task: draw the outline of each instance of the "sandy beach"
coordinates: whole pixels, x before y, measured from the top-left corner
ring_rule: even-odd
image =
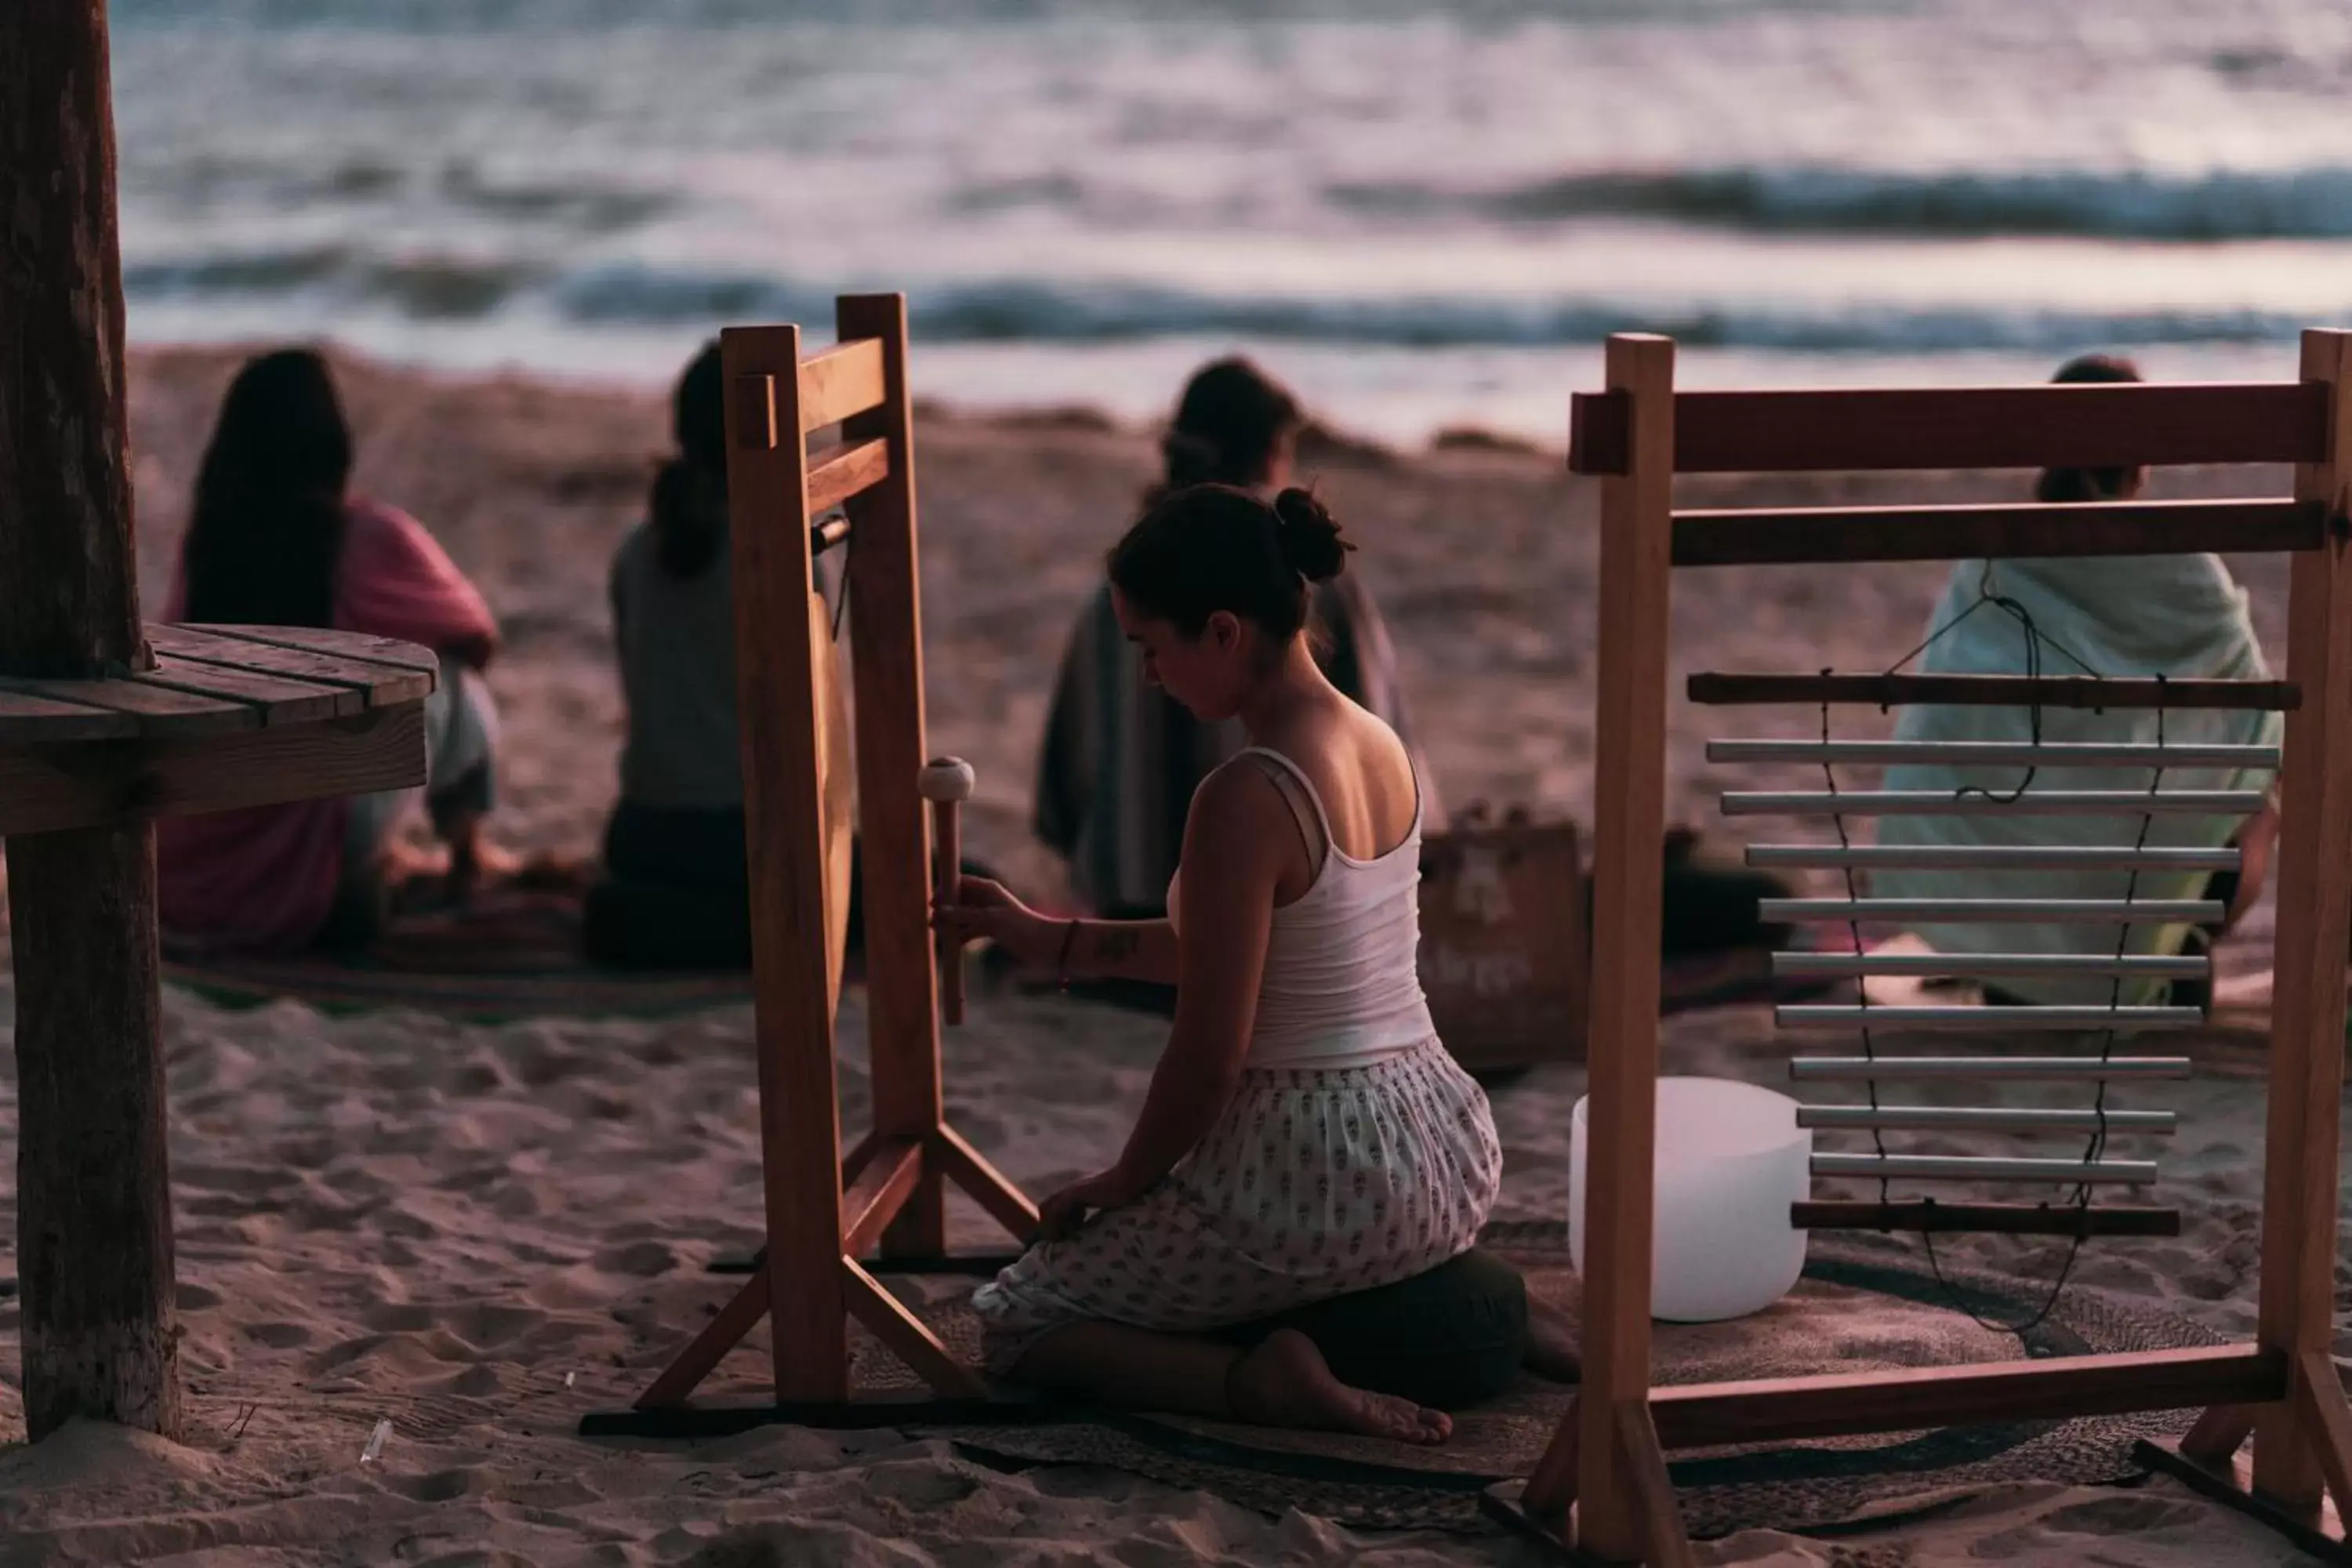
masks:
[[[702,1264],[760,1238],[749,1011],[738,1007],[661,1022],[553,1020],[483,1027],[403,1011],[331,1017],[293,1002],[235,1013],[174,990],[166,1015],[184,1377],[192,1417],[185,1445],[93,1426],[0,1454],[0,1563],[932,1564],[1459,1563],[1541,1561],[1503,1537],[1359,1533],[1300,1513],[1276,1518],[1103,1468],[990,1468],[934,1438],[775,1428],[718,1443],[626,1446],[573,1436],[582,1411],[625,1403],[724,1295]],[[620,723],[604,574],[667,436],[657,396],[504,376],[470,381],[341,360],[365,491],[415,512],[485,591],[509,638],[492,675],[506,736],[496,836],[520,847],[592,851],[613,795]],[[1594,494],[1549,453],[1499,442],[1409,454],[1327,440],[1302,463],[1352,537],[1390,622],[1424,743],[1451,804],[1482,799],[1590,820],[1595,585]],[[929,716],[932,747],[971,758],[980,775],[967,848],[1041,889],[1054,876],[1025,834],[1035,743],[1067,622],[1154,466],[1149,437],[1080,411],[981,418],[938,410],[918,431]],[[1701,1563],[1868,1568],[1990,1563],[2181,1568],[2300,1562],[2284,1542],[2165,1480],[2126,1491],[2017,1483],[1924,1522],[1834,1542],[1755,1531],[1700,1546]],[[1116,1152],[1156,1058],[1159,1025],[1055,999],[984,995],[946,1048],[955,1123],[1033,1192],[1096,1168]],[[2239,1041],[2201,1054],[2200,1076],[2134,1101],[2185,1112],[2158,1194],[2185,1211],[2179,1239],[2096,1244],[2074,1271],[2074,1288],[2161,1309],[2221,1335],[2252,1332],[2263,1118],[2259,1053]],[[1882,668],[1916,641],[1941,566],[1687,573],[1675,583],[1675,670]],[[149,350],[134,355],[131,395],[142,594],[162,605],[195,463],[235,353]],[[1550,1067],[1496,1089],[1509,1171],[1498,1218],[1563,1218],[1575,1068]],[[1787,1048],[1753,1007],[1671,1020],[1666,1070],[1780,1082]],[[1693,483],[1691,501],[2014,499],[2022,479],[1925,477]],[[1802,730],[1807,714],[1715,715],[1674,703],[1670,811],[1710,829],[1713,793],[1771,781],[1705,764],[1707,733]],[[2283,652],[2284,570],[2271,560],[2239,564],[2274,663]],[[1988,1241],[1948,1248],[1961,1261],[2045,1279],[2061,1247]],[[2239,470],[2161,475],[2157,495],[2279,492],[2281,474]],[[0,1446],[21,1436],[14,1297],[0,1298]],[[866,1115],[862,995],[843,1002],[845,1125]],[[0,1258],[14,1258],[14,1160],[0,1170]],[[727,1386],[757,1385],[764,1329],[721,1372]],[[2228,966],[2268,964],[2266,910]],[[0,1125],[16,1117],[13,1062],[0,1054]],[[962,1210],[959,1239],[989,1241],[985,1222]],[[380,1419],[394,1425],[379,1458],[361,1458]]]

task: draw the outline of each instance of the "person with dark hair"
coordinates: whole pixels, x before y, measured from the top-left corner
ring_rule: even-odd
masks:
[[[606,879],[590,896],[587,927],[591,955],[618,964],[740,966],[749,961],[749,893],[738,724],[721,354],[716,342],[706,344],[682,373],[672,395],[674,452],[655,473],[646,521],[625,536],[611,567],[608,589],[627,725],[620,758],[620,795],[604,845]]]
[[[2268,671],[2240,587],[2218,554],[2056,558],[1957,562],[1917,667],[1928,673],[2085,675],[2259,679]],[[2235,843],[2244,853],[2240,873],[1881,871],[1869,878],[1874,894],[1905,898],[2218,899],[2227,910],[2217,931],[2151,922],[2127,927],[2127,952],[2167,955],[2205,947],[2236,922],[2260,894],[2275,829],[2275,805],[2252,817],[2166,814],[2150,818],[2144,839],[2140,816],[2094,818],[1998,812],[1884,819],[1877,841],[1906,846],[2136,845],[2213,848]],[[2280,716],[2243,711],[1933,707],[1902,709],[1894,734],[1905,742],[2276,743]],[[1936,923],[1917,933],[1939,952],[2115,955],[2119,933],[2114,926]],[[2143,1004],[2164,999],[2164,980],[2019,976],[2000,982],[2000,999],[2050,1005]],[[2143,489],[2142,468],[2054,468],[2039,475],[2034,494],[2042,502],[2096,504],[2133,500]],[[1889,790],[2011,794],[2028,783],[2024,771],[1942,766],[1893,767],[1884,781]],[[2147,791],[2155,781],[2147,769],[2034,769],[2030,788]],[[2160,781],[2166,790],[2262,790],[2272,775],[2251,770],[2169,768]],[[2138,383],[2141,374],[2128,359],[2089,354],[2065,363],[2053,379],[2069,384]],[[2176,984],[2175,994],[2194,1001],[2200,988]]]
[[[481,596],[418,521],[395,508],[350,495],[354,444],[327,362],[312,350],[268,353],[246,363],[230,385],[201,467],[165,618],[185,622],[330,627],[421,643],[442,657],[441,680],[425,704],[429,775],[423,795],[436,830],[449,849],[448,889],[460,898],[502,858],[483,841],[480,825],[493,805],[497,715],[480,674],[498,649],[498,627]],[[396,835],[414,792],[393,792],[164,820],[156,828],[161,921],[177,946],[277,952],[365,940],[380,922],[388,889],[409,866]]]
[[[1502,1156],[1486,1099],[1437,1038],[1417,974],[1419,863],[1426,795],[1411,754],[1391,726],[1339,690],[1307,641],[1311,586],[1337,578],[1352,546],[1307,490],[1283,489],[1270,502],[1234,485],[1180,488],[1150,509],[1108,555],[1112,608],[1150,681],[1204,724],[1238,723],[1246,743],[1192,795],[1164,919],[1049,919],[987,879],[967,876],[936,923],[961,941],[989,940],[1033,968],[1176,985],[1174,1026],[1135,1127],[1112,1166],[1045,1199],[1043,1240],[974,1296],[992,1372],[1096,1400],[1285,1426],[1327,1427],[1416,1442],[1444,1441],[1451,1421],[1428,1403],[1441,1384],[1473,1398],[1527,1356],[1527,1300],[1515,1274],[1471,1251],[1502,1178]],[[1430,1281],[1416,1314],[1386,1310],[1386,1354],[1329,1326],[1342,1302],[1398,1301],[1415,1281]],[[1482,1344],[1437,1368],[1415,1360],[1468,1319],[1488,1330]]]
[[[1087,909],[1108,915],[1149,918],[1160,914],[1194,788],[1243,744],[1232,721],[1201,720],[1143,679],[1140,655],[1121,631],[1108,585],[1096,594],[1076,624],[1060,667],[1039,764],[1034,826],[1038,837],[1067,863],[1072,889]],[[1199,484],[1216,483],[1270,497],[1286,486],[1304,416],[1293,395],[1244,358],[1226,358],[1202,367],[1186,384],[1163,443],[1163,479],[1145,497],[1148,507]],[[1356,577],[1341,577],[1316,584],[1308,606],[1321,667],[1338,689],[1412,742],[1392,648],[1372,596]],[[1433,831],[1444,821],[1423,769]]]

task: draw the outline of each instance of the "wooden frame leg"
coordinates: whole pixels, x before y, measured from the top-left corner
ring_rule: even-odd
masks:
[[[929,909],[933,883],[927,812],[919,787],[927,762],[911,404],[907,380],[907,310],[903,295],[842,296],[835,303],[839,340],[875,339],[881,343],[886,393],[881,405],[843,422],[844,441],[885,440],[888,449],[887,477],[846,502],[852,528],[848,544],[851,656],[857,721],[856,754],[874,1126],[883,1133],[927,1141],[944,1118],[937,977]],[[945,1251],[944,1186],[929,1162],[913,1194],[882,1237],[884,1257],[936,1256]]]
[[[2325,1352],[2332,1340],[2338,1222],[2338,1153],[2345,1048],[2347,951],[2352,943],[2352,902],[2345,895],[2352,869],[2352,542],[2332,531],[2325,549],[2295,554],[2290,566],[2287,676],[2302,687],[2303,705],[2286,715],[2282,774],[2273,1026],[2270,1054],[2258,1317],[2259,1342],[2301,1363],[2306,1352]],[[2331,390],[2324,460],[2297,466],[2294,497],[2344,515],[2352,472],[2352,332],[2313,331],[2301,340],[2302,380]],[[2324,1439],[2304,1401],[2291,1399],[2259,1413],[2253,1439],[2252,1471],[2260,1491],[2277,1502],[2307,1513],[2320,1505],[2327,1482],[2319,1464]]]

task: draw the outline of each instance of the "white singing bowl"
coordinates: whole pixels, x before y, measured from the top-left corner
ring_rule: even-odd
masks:
[[[1811,1131],[1796,1127],[1796,1101],[1770,1090],[1738,1081],[1670,1076],[1658,1079],[1652,1315],[1663,1321],[1695,1322],[1737,1318],[1769,1307],[1793,1288],[1804,1266],[1807,1236],[1790,1224],[1790,1205],[1809,1196]],[[1575,1267],[1583,1273],[1589,1100],[1580,1099],[1572,1111],[1570,1208],[1570,1249]]]

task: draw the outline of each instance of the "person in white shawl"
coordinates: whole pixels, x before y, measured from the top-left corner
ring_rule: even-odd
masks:
[[[2029,637],[2021,610],[2040,636],[2042,674],[2258,679],[2268,674],[2241,588],[2216,554],[1966,561],[1955,563],[1917,668],[1925,673],[2028,674]],[[1876,872],[1869,879],[1873,896],[1912,899],[2055,898],[2222,899],[2231,924],[2258,895],[2275,825],[2275,805],[2255,817],[2157,815],[2146,835],[2147,845],[2208,848],[2236,843],[2246,852],[2241,873],[1914,870]],[[1922,925],[1916,934],[1940,952],[2093,954],[2143,953],[2201,951],[2216,934],[2180,925],[1941,924]],[[2130,846],[2141,841],[2142,817],[2026,815],[1990,810],[1971,815],[1885,818],[1876,836],[1885,846]],[[1901,710],[1895,738],[1913,742],[2024,742],[2033,737],[2033,714],[2028,709],[1920,706]],[[2000,999],[2041,1005],[2161,1002],[2167,982],[2099,978],[2018,976],[1994,982]],[[2160,731],[2154,710],[2042,709],[2039,737],[2045,742],[2155,742]],[[2162,739],[2187,743],[2277,743],[2282,727],[2276,713],[2179,709],[2162,714]],[[2007,796],[2026,783],[2026,770],[1906,765],[1887,770],[1887,790],[1955,792],[1969,786]],[[2095,502],[2131,499],[2145,478],[2136,469],[2052,469],[2040,477],[2037,500]],[[2151,769],[2042,769],[2032,775],[2032,789],[2146,790],[2154,782]],[[2269,772],[2171,769],[2161,779],[2163,789],[2267,789],[2274,778]],[[2060,370],[2057,382],[2138,381],[2129,361],[2085,355]]]

